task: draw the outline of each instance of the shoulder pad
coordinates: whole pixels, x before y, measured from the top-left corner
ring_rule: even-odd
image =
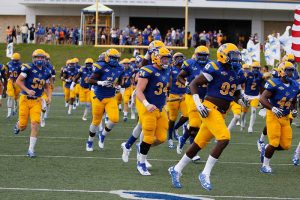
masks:
[[[100,65],[96,63],[95,63],[92,65],[99,69],[103,68],[100,66],[102,65]]]
[[[29,69],[32,67],[28,64],[23,64],[20,66],[25,67]]]
[[[211,61],[212,62],[207,63],[205,67],[204,66],[205,70],[210,71],[215,71],[219,70],[219,68],[215,62]]]
[[[276,82],[275,84],[276,80],[274,79],[269,79],[271,80],[266,81],[274,87],[276,86]]]
[[[153,71],[151,69],[150,70],[148,66],[144,66],[146,67],[142,67],[141,69],[148,72],[150,75]]]

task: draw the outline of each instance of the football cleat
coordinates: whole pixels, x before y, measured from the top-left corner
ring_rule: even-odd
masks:
[[[267,174],[271,174],[272,172],[272,168],[269,166],[262,166],[260,170],[260,172]]]
[[[67,114],[70,115],[72,114],[71,109],[70,111],[69,109]]]
[[[123,150],[122,158],[123,162],[127,163],[129,159],[129,156],[131,149],[132,148],[128,149],[127,149],[125,145],[126,143],[127,142],[123,142],[121,145],[121,147]]]
[[[90,152],[93,151],[93,141],[87,141],[86,144],[86,151]]]
[[[147,169],[148,169],[152,168],[152,164],[149,163],[147,159],[146,158],[145,162]]]
[[[87,121],[87,120],[86,116],[83,116],[82,119],[83,121]]]
[[[253,128],[252,127],[248,127],[248,133],[252,134],[253,132]]]
[[[35,153],[28,150],[27,155],[27,157],[32,158],[36,157]]]
[[[98,136],[99,140],[98,145],[100,149],[104,149],[104,140],[105,136],[101,135],[103,134],[101,132]]]
[[[297,153],[295,152],[292,159],[293,163],[295,166],[299,165],[299,155],[297,158]]]
[[[201,157],[198,155],[197,155],[192,158],[192,162],[197,163],[201,160]]]
[[[68,107],[68,103],[65,103],[65,107]]]
[[[201,173],[200,173],[198,178],[200,182],[202,187],[207,190],[209,191],[212,190],[212,186],[210,182],[210,177],[208,175]]]
[[[18,126],[18,122],[20,121],[17,121],[14,127],[13,131],[15,135],[19,134],[20,130]]]
[[[174,144],[172,139],[169,139],[168,142],[168,146],[170,149],[174,148]]]
[[[127,116],[124,116],[123,119],[124,122],[126,122],[128,118]]]
[[[145,163],[142,163],[138,162],[137,165],[137,169],[140,173],[141,175],[146,176],[150,176],[151,175],[147,168]]]
[[[72,107],[74,111],[76,108],[76,104],[73,104],[73,107]]]
[[[175,172],[174,166],[171,166],[168,170],[170,177],[171,175],[172,185],[176,188],[182,188],[182,186],[180,182],[180,176],[182,176],[182,174],[176,171]]]
[[[177,149],[175,150],[177,150],[177,154],[182,154],[183,148],[182,140],[182,136],[181,135],[178,139]]]
[[[259,152],[261,152],[262,146],[263,145],[265,145],[264,141],[260,141],[260,139],[258,139],[257,142],[257,147]]]

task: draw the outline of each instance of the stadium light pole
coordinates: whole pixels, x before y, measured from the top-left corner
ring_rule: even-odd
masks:
[[[188,40],[187,36],[188,30],[188,0],[186,0],[185,11],[185,46],[184,44],[185,48],[188,48],[188,43],[187,45]]]
[[[98,9],[99,1],[101,0],[96,0],[96,19],[95,42],[95,47],[110,48],[129,48],[144,49],[148,49],[148,46],[130,45],[98,45]],[[185,45],[183,46],[166,46],[167,48],[172,49],[188,49],[187,41],[188,23],[188,1],[190,0],[185,0],[185,39],[184,37],[185,43],[184,41]]]
[[[98,45],[98,22],[99,24],[98,19],[98,12],[99,0],[96,0],[96,14],[95,29],[95,45]]]

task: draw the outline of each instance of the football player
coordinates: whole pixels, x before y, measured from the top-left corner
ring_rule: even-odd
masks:
[[[267,110],[266,117],[267,137],[268,135],[269,144],[262,146],[261,153],[261,160],[263,164],[260,170],[264,173],[272,173],[272,169],[270,166],[270,160],[274,154],[275,150],[287,150],[290,148],[292,140],[292,130],[289,116],[296,108],[297,95],[300,93],[300,87],[298,82],[293,79],[295,68],[293,64],[289,62],[284,62],[279,65],[279,74],[280,78],[274,78],[267,81],[265,85],[265,89],[260,98],[261,103]]]
[[[248,133],[253,133],[253,127],[255,123],[256,117],[256,111],[259,104],[259,95],[263,88],[263,76],[261,72],[260,73],[261,66],[259,62],[255,61],[256,62],[253,62],[251,66],[251,70],[245,71],[244,75],[245,77],[245,87],[244,92],[246,96],[250,101],[251,113],[250,121],[248,129]],[[243,130],[246,124],[246,114],[248,110],[248,108],[243,108],[241,124],[241,130]]]
[[[69,65],[68,67],[64,69],[63,74],[63,80],[65,81],[64,88],[65,97],[65,101],[68,102],[68,115],[71,115],[72,113],[72,108],[74,109],[77,107],[72,104],[74,104],[76,95],[75,94],[75,90],[76,89],[72,88],[73,90],[70,89],[70,87],[74,78],[78,73],[78,71],[75,65],[75,61],[76,60],[72,59],[69,61]]]
[[[137,100],[137,104],[142,104],[137,106],[139,115],[141,119],[142,129],[144,135],[142,143],[139,146],[139,150],[140,154],[137,166],[137,168],[141,175],[147,176],[151,175],[146,166],[145,162],[148,153],[150,149],[151,145],[157,145],[163,143],[167,139],[168,119],[166,111],[164,108],[166,102],[167,92],[167,86],[169,81],[170,73],[169,67],[171,63],[172,57],[169,50],[164,47],[160,47],[156,53],[151,55],[152,59],[152,65],[148,65],[140,69],[138,83],[136,89]]]
[[[240,119],[241,118],[242,108],[240,104],[239,104],[234,101],[232,101],[230,105],[231,110],[233,114],[233,117],[231,121],[228,126],[230,132],[237,123]],[[245,78],[244,73],[250,70],[250,66],[247,64],[243,64],[242,67],[243,68],[238,71],[238,77],[239,83],[240,85],[244,84],[245,80]]]
[[[122,64],[124,68],[124,70],[120,78],[121,84],[121,92],[123,99],[124,103],[124,107],[123,114],[124,112],[123,120],[126,121],[127,121],[128,117],[128,112],[129,108],[128,104],[133,90],[132,91],[133,75],[134,71],[130,65],[130,60],[127,58],[126,58],[122,60]]]
[[[182,53],[178,52],[173,55],[173,65],[171,68],[170,85],[169,83],[170,90],[167,105],[169,119],[168,140],[168,145],[169,149],[174,147],[173,140],[173,135],[175,122],[177,118],[178,114],[179,110],[183,116],[179,119],[186,122],[188,120],[187,107],[184,99],[184,95],[186,90],[186,86],[177,80],[177,78],[181,70],[181,67],[185,59],[184,55]]]
[[[91,108],[90,89],[90,85],[88,82],[88,80],[92,73],[93,64],[94,62],[92,58],[87,58],[85,61],[85,66],[82,66],[79,70],[78,74],[74,77],[73,81],[70,87],[70,90],[74,90],[78,81],[80,78],[80,91],[79,98],[80,104],[85,105],[85,108],[84,113],[82,117],[82,120],[85,121],[87,120],[87,115],[89,111]]]
[[[178,76],[178,81],[181,83],[186,85],[186,91],[185,100],[187,107],[189,122],[188,131],[185,131],[183,135],[178,139],[177,152],[179,154],[181,154],[184,145],[187,139],[190,138],[190,143],[192,143],[200,127],[201,123],[200,115],[198,112],[190,91],[189,85],[196,76],[200,75],[206,65],[209,61],[209,49],[205,46],[200,46],[195,49],[193,56],[194,58],[184,61],[181,72]],[[201,100],[203,100],[206,94],[207,88],[205,85],[198,87],[198,92]],[[197,155],[192,161],[196,161],[200,160],[200,157]]]
[[[94,85],[94,93],[95,95],[92,100],[92,113],[93,117],[92,122],[89,129],[89,135],[88,140],[86,143],[86,151],[93,151],[93,140],[99,127],[98,127],[102,119],[104,112],[108,115],[108,120],[102,133],[100,133],[100,139],[98,143],[100,149],[104,149],[104,141],[106,136],[119,121],[119,112],[117,102],[114,96],[115,96],[116,85],[118,84],[120,76],[124,69],[119,65],[120,55],[119,51],[115,49],[107,49],[105,57],[105,62],[98,62],[94,63],[94,69],[92,74],[88,81],[89,83]]]
[[[16,81],[20,73],[21,69],[21,65],[22,63],[20,62],[21,56],[19,53],[14,53],[12,56],[11,61],[7,63],[8,74],[7,91],[7,97],[8,95],[7,102],[7,110],[8,108],[7,118],[11,117],[17,112],[18,98],[19,98],[20,88],[17,86]]]
[[[217,61],[210,61],[205,67],[202,74],[198,76],[190,83],[190,87],[196,107],[200,114],[202,122],[198,133],[193,143],[186,152],[186,153],[178,163],[174,166],[170,167],[168,171],[171,176],[173,186],[177,188],[182,188],[180,181],[181,172],[186,165],[191,161],[193,157],[209,143],[212,138],[215,138],[217,142],[210,154],[207,160],[203,171],[199,175],[198,177],[202,187],[207,190],[212,190],[212,185],[210,181],[210,174],[212,169],[225,148],[228,144],[230,139],[230,132],[227,127],[225,121],[224,116],[230,106],[230,102],[234,100],[239,103],[245,105],[246,101],[240,94],[241,87],[238,83],[238,77],[237,75],[238,69],[236,64],[241,61],[241,55],[236,45],[229,43],[221,45],[217,51]],[[207,85],[207,95],[202,103],[200,99],[198,90],[201,85]]]
[[[75,89],[75,103],[73,108],[76,109],[77,106],[79,106],[79,100],[80,88],[80,84],[76,84],[74,91]],[[79,64],[79,59],[75,57],[74,59],[75,65],[75,69],[76,67],[77,71],[79,71],[81,67]]]
[[[60,73],[60,78],[62,82],[62,86],[64,94],[65,100],[65,107],[68,107],[68,100],[66,98],[66,90],[64,89],[65,87],[65,82],[63,76],[65,70],[69,67],[70,63],[70,59],[69,58],[66,62],[66,65],[62,67],[61,66]]]
[[[42,103],[41,121],[40,123],[41,127],[45,127],[45,120],[47,117],[50,105],[48,101],[48,96],[47,96],[45,91],[44,91],[41,97]],[[45,65],[47,69],[48,69],[51,74],[50,83],[50,92],[49,94],[52,98],[52,94],[54,87],[55,74],[56,74],[54,67],[51,65],[50,60],[50,56],[46,51],[45,57],[46,55]]]
[[[8,71],[7,66],[6,66],[2,64],[0,64],[0,91],[1,95],[0,100],[2,105],[2,98],[6,98],[7,84],[8,75]]]
[[[32,56],[33,62],[28,64],[22,64],[21,72],[16,81],[17,86],[21,89],[21,94],[19,104],[19,120],[16,124],[14,128],[14,133],[17,134],[21,131],[23,131],[26,129],[28,122],[29,117],[31,121],[31,132],[28,153],[27,151],[27,156],[31,158],[35,156],[35,151],[34,149],[36,144],[38,132],[38,128],[40,121],[41,111],[42,107],[41,100],[41,96],[44,90],[45,90],[48,97],[48,101],[51,102],[50,87],[50,82],[51,74],[45,66],[45,51],[41,49],[38,49],[33,52]]]

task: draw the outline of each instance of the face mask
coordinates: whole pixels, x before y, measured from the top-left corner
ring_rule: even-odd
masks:
[[[35,59],[34,64],[38,66],[43,66],[45,64],[45,60],[36,60]]]
[[[20,62],[17,60],[12,60],[13,65],[14,64],[18,64]]]
[[[206,64],[208,60],[208,55],[206,54],[196,54],[196,59],[199,64]]]
[[[183,64],[184,60],[184,58],[180,57],[179,57],[175,59],[174,65],[176,65],[177,67],[177,65],[181,66]]]
[[[294,80],[294,69],[290,68],[284,70],[285,74],[285,76],[284,76],[287,81],[290,82],[293,80]]]
[[[167,56],[162,57],[160,59],[161,67],[164,69],[166,69],[170,66],[171,62],[171,57]]]
[[[241,54],[239,51],[231,51],[228,53],[229,63],[235,63],[233,62],[240,63],[242,61]]]
[[[113,67],[117,67],[119,64],[119,58],[115,57],[109,57],[109,61],[108,64]]]

